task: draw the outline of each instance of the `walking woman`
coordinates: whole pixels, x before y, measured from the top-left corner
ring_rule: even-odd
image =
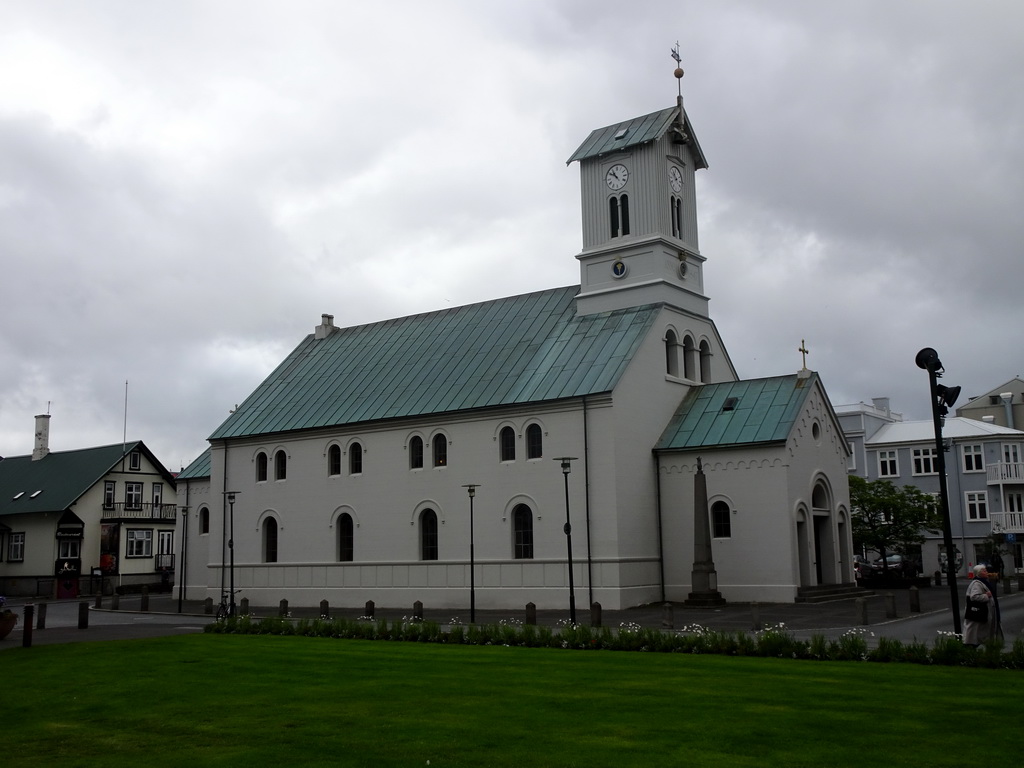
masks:
[[[978,564],[973,569],[974,577],[970,582],[966,591],[967,607],[964,626],[964,642],[967,646],[976,648],[990,637],[991,630],[991,617],[993,613],[990,609],[993,604],[993,595],[987,584],[988,571],[984,564]]]

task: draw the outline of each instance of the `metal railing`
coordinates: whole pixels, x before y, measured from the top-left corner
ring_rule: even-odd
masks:
[[[1024,533],[1024,512],[1007,512],[1005,513],[991,513],[990,518],[994,530],[1003,533]]]
[[[104,507],[102,514],[102,519],[129,519],[166,520],[173,521],[177,520],[177,506],[173,504],[157,504],[146,502],[135,503],[131,502],[115,502],[112,507]]]
[[[999,462],[1001,463],[992,464],[987,467],[987,476],[988,484],[1020,483],[1024,484],[1024,463],[1017,463]]]

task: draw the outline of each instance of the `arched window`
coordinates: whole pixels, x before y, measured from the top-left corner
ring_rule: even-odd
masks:
[[[714,538],[731,538],[731,512],[728,504],[723,501],[716,501],[711,508],[712,525]]]
[[[349,449],[349,473],[353,475],[361,474],[363,466],[363,450],[361,444],[357,442],[352,444]]]
[[[696,351],[692,337],[685,335],[683,345],[684,378],[692,381],[696,381]]]
[[[199,534],[209,534],[209,510],[206,506],[199,509]]]
[[[421,560],[438,560],[438,525],[436,513],[431,509],[427,509],[422,514],[420,518],[420,533],[421,555]]]
[[[413,436],[410,441],[409,446],[409,457],[410,469],[419,469],[423,468],[424,462],[424,447],[422,438],[418,436]]]
[[[262,538],[263,562],[268,563],[276,563],[278,560],[278,525],[276,520],[271,517],[267,517],[263,524]]]
[[[630,234],[629,213],[629,206],[628,195],[624,194],[618,197],[613,196],[609,200],[610,230],[610,235],[613,238]]]
[[[711,380],[711,353],[710,346],[707,341],[702,341],[699,348],[700,356],[700,379],[701,383],[709,383]]]
[[[341,456],[342,454],[340,446],[334,444],[329,447],[328,454],[328,472],[329,476],[337,476],[341,474]]]
[[[502,428],[499,434],[500,458],[501,461],[515,461],[515,430],[511,427],[507,426]]]
[[[256,482],[265,482],[268,478],[268,459],[267,454],[261,451],[256,455]]]
[[[275,454],[274,460],[275,472],[275,480],[285,480],[287,475],[287,457],[284,450],[278,450]]]
[[[682,239],[681,203],[681,199],[671,195],[670,201],[672,225],[672,235],[677,238]]]
[[[513,512],[514,554],[514,559],[533,559],[534,555],[533,540],[533,521],[532,512],[528,506],[521,504],[516,506]]]
[[[678,339],[674,330],[669,329],[666,334],[665,339],[666,367],[666,373],[671,376],[678,377],[679,369],[679,348]]]
[[[527,428],[526,432],[527,452],[527,459],[533,459],[541,458],[543,454],[543,440],[541,427],[537,424],[530,424]]]
[[[438,434],[433,439],[432,448],[433,446],[433,465],[436,467],[446,466],[448,462],[447,447],[447,438],[442,434]]]
[[[354,560],[354,526],[352,517],[349,514],[345,513],[338,518],[338,560],[342,562],[350,562]]]

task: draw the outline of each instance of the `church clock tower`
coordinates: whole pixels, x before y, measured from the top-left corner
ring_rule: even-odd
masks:
[[[708,166],[683,107],[681,89],[676,106],[592,131],[566,163],[580,162],[582,201],[583,251],[577,255],[581,269],[581,290],[577,300],[577,312],[587,314],[661,302],[701,317],[708,318],[707,299],[703,292],[702,266],[705,259],[699,254],[696,221],[695,172]],[[682,68],[675,69],[676,78],[682,78]]]

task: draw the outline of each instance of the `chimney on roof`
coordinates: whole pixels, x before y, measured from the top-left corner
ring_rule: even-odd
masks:
[[[993,424],[995,420],[995,417],[991,415],[984,415],[981,420],[986,423],[991,424]]]
[[[33,461],[39,460],[45,457],[49,452],[49,426],[50,414],[35,415],[35,442],[32,457]]]
[[[324,339],[333,331],[334,327],[333,322],[334,316],[330,314],[322,314],[322,321],[320,325],[316,326],[315,331],[315,339]]]
[[[877,398],[872,398],[873,405],[876,409],[888,414],[890,410],[890,398],[886,397],[881,397]]]
[[[1007,424],[1008,428],[1015,429],[1012,405],[1013,392],[1004,392],[999,394],[1004,406]]]

